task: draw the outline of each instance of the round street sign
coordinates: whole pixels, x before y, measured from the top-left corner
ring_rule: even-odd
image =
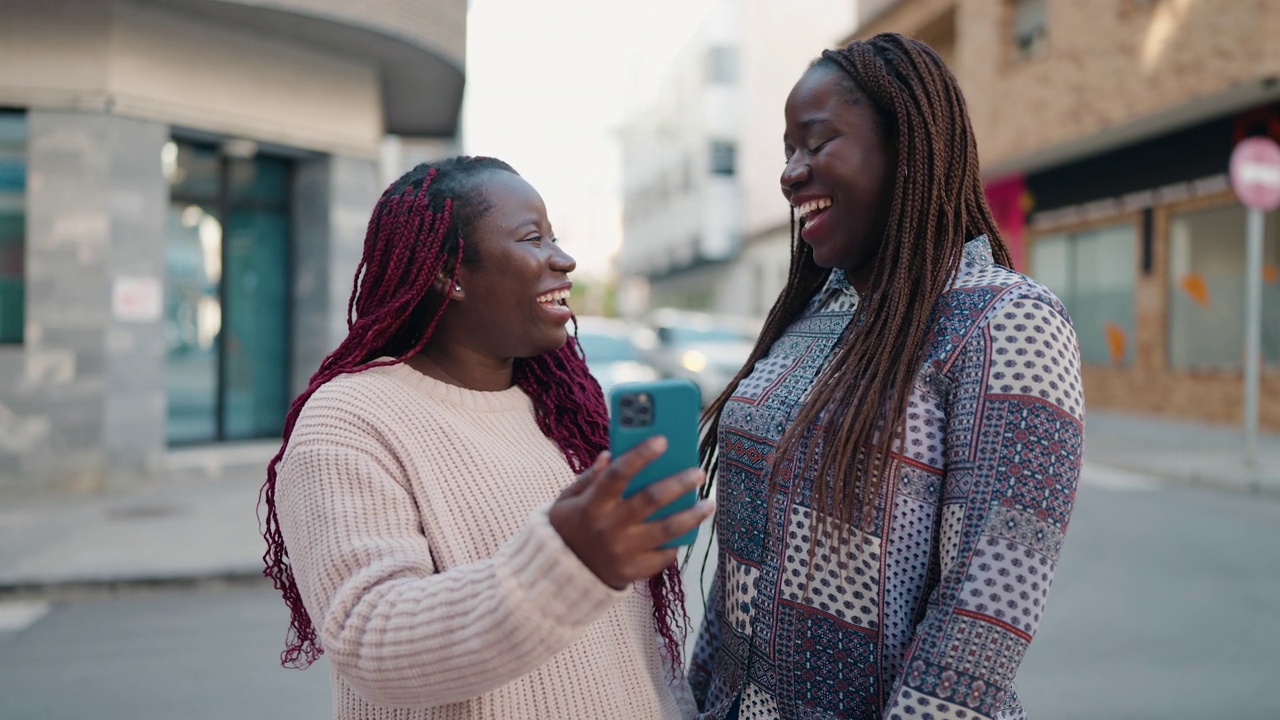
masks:
[[[1265,137],[1248,137],[1237,144],[1230,157],[1229,170],[1231,184],[1240,201],[1248,208],[1268,213],[1280,206],[1280,146],[1272,139]]]

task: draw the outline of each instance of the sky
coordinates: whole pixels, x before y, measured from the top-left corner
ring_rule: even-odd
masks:
[[[621,242],[620,151],[615,132],[626,116],[658,94],[665,69],[694,34],[712,4],[706,0],[470,0],[468,18],[466,83],[462,122],[463,152],[497,157],[511,163],[544,197],[551,223],[563,247],[578,260],[577,276],[584,279],[611,279],[613,258]]]

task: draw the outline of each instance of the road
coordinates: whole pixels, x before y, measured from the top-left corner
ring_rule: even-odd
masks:
[[[1157,485],[1142,478],[1093,469],[1086,473],[1043,624],[1019,672],[1018,689],[1034,720],[1150,718],[1280,718],[1280,497]],[[0,718],[7,720],[54,720],[324,718],[329,716],[328,669],[324,662],[304,672],[281,670],[276,664],[285,625],[284,604],[270,587],[254,586],[175,589],[41,601],[0,601]]]
[[[1019,672],[1018,689],[1034,720],[1064,720],[1082,718],[1280,718],[1280,523],[1280,497],[1181,487],[1164,488],[1118,478],[1115,482],[1086,475],[1049,598],[1045,618]]]
[[[30,601],[0,603],[0,718],[7,720],[169,720],[241,720],[331,717],[328,668],[324,659],[303,673],[278,667],[287,617],[284,603],[270,586],[247,586],[137,592],[111,597],[87,597],[44,604]]]
[[[1254,495],[1223,490],[1164,485],[1143,476],[1087,465],[1042,624],[1020,668],[1016,687],[1032,720],[1241,719],[1280,719],[1280,495]],[[685,573],[691,616],[699,621],[703,614],[694,580],[707,548],[705,527]],[[713,572],[709,566],[705,575],[708,590]]]

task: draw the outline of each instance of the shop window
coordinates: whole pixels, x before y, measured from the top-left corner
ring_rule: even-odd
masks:
[[[1136,231],[1133,224],[1128,222],[1077,232],[1037,237],[1031,245],[1031,269],[1035,278],[1046,285],[1066,306],[1078,335],[1083,362],[1091,364],[1117,366],[1131,365],[1135,351],[1135,323],[1134,298]]]
[[[1239,368],[1242,364],[1244,304],[1246,211],[1241,205],[1233,203],[1225,206],[1173,214],[1169,223],[1168,294],[1169,298],[1168,362],[1172,368]],[[1262,297],[1262,354],[1265,363],[1280,363],[1280,242],[1276,213],[1269,213],[1265,221]]]
[[[1012,39],[1015,58],[1027,59],[1041,55],[1047,49],[1047,23],[1048,19],[1047,0],[1012,0]]]
[[[26,115],[20,112],[0,111],[0,344],[15,344],[23,342],[25,285],[25,196],[26,174]]]

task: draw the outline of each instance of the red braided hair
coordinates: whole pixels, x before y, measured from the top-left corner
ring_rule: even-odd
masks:
[[[491,208],[484,195],[482,177],[492,171],[516,172],[501,160],[481,157],[458,157],[415,167],[390,186],[379,199],[370,219],[348,306],[348,335],[312,375],[308,387],[294,400],[286,416],[281,448],[270,462],[258,504],[266,508],[262,531],[266,544],[264,576],[271,578],[292,613],[281,666],[301,669],[309,666],[323,653],[315,627],[302,602],[278,520],[275,498],[277,468],[302,408],[320,386],[340,375],[403,362],[419,353],[428,341],[449,300],[429,291],[435,278],[447,271],[455,283],[461,263],[477,262],[476,252],[463,241],[473,224]],[[574,473],[582,473],[608,445],[608,415],[600,385],[590,374],[575,336],[558,350],[535,357],[514,360],[513,381],[532,399],[539,428],[560,447]],[[674,673],[678,671],[687,619],[678,568],[675,563],[648,581],[654,605],[654,626],[663,640]],[[394,359],[374,361],[386,355]]]

